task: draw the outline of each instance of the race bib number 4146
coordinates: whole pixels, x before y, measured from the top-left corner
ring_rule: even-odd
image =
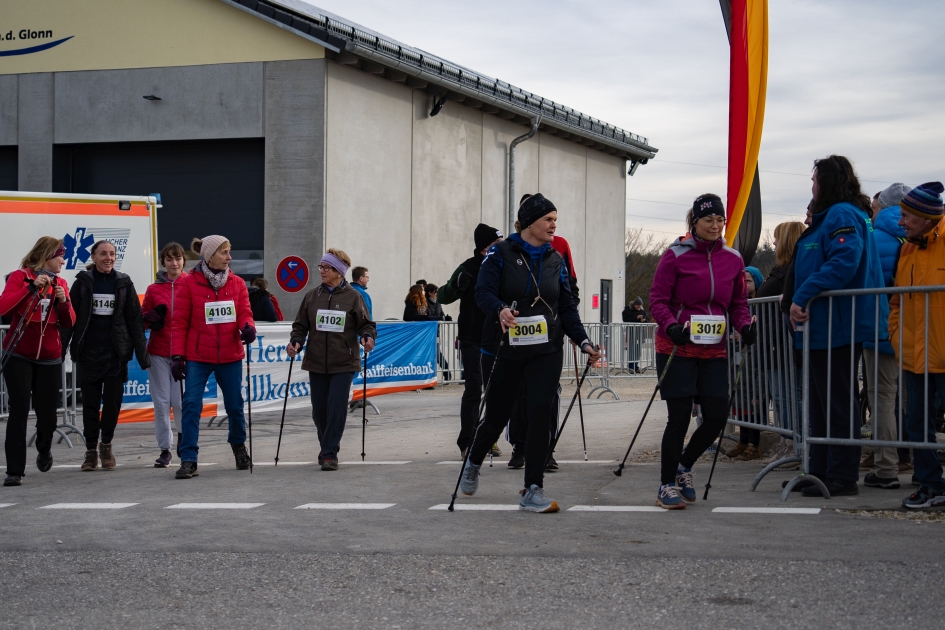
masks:
[[[205,303],[205,320],[206,324],[210,325],[226,323],[236,323],[235,304],[231,299],[226,301],[210,302]]]
[[[93,294],[92,305],[92,315],[108,316],[113,315],[116,300],[114,294]]]

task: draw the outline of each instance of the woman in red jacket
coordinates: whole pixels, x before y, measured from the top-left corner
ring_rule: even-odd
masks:
[[[229,425],[228,440],[235,456],[237,470],[247,470],[252,463],[245,447],[246,435],[241,387],[243,344],[251,344],[257,337],[245,282],[227,268],[231,259],[229,242],[224,236],[212,235],[201,239],[193,239],[192,250],[203,258],[192,271],[184,277],[177,303],[177,311],[171,323],[173,364],[171,369],[176,381],[186,379],[182,418],[181,466],[175,476],[179,479],[188,479],[197,475],[199,424],[203,402],[203,394],[209,375],[213,373],[222,392]]]
[[[150,329],[148,352],[151,358],[149,373],[150,392],[154,407],[154,419],[156,440],[161,451],[154,466],[158,468],[166,468],[172,460],[170,448],[173,443],[173,435],[170,423],[170,412],[173,407],[174,423],[176,428],[179,457],[180,451],[182,404],[181,388],[175,383],[171,373],[172,357],[171,341],[172,329],[170,323],[174,317],[176,300],[182,284],[185,255],[183,247],[178,242],[170,242],[161,249],[159,260],[165,270],[157,272],[156,281],[147,288],[143,302],[145,327]]]
[[[11,354],[4,370],[9,399],[9,416],[6,429],[5,448],[7,472],[3,486],[20,486],[25,472],[27,448],[26,433],[31,400],[36,414],[36,430],[37,466],[41,472],[49,471],[53,463],[51,447],[57,419],[56,409],[61,377],[61,365],[64,354],[59,330],[74,327],[75,315],[68,294],[68,283],[57,275],[63,266],[65,250],[61,239],[45,236],[39,239],[21,263],[21,268],[11,273],[0,297],[0,314],[12,318],[10,331],[15,331],[36,298],[40,303],[32,312],[19,343],[13,348],[13,335],[8,334],[4,341],[4,354]]]

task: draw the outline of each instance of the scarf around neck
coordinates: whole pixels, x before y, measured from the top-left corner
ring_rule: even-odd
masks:
[[[230,270],[228,266],[225,270],[219,272],[212,270],[206,262],[207,261],[201,261],[196,265],[195,269],[199,269],[201,273],[205,276],[213,289],[219,291],[225,285],[228,280]]]

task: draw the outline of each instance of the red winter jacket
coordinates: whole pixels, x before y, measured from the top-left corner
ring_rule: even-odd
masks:
[[[247,324],[255,328],[245,282],[231,271],[226,284],[218,291],[214,291],[199,267],[184,276],[179,288],[176,307],[178,311],[172,321],[173,356],[183,355],[188,361],[218,364],[234,362],[244,359],[244,351],[239,332]],[[235,322],[211,324],[206,323],[206,303],[232,301],[235,307]]]
[[[182,283],[187,274],[182,274],[174,281],[168,279],[164,271],[158,273],[156,282],[148,286],[142,305],[143,314],[162,304],[167,307],[163,329],[156,331],[151,329],[147,348],[150,355],[165,357],[172,357],[171,342],[176,301],[181,289]],[[149,324],[145,320],[145,328],[149,328]]]
[[[42,308],[36,308],[20,342],[15,350],[15,354],[28,360],[43,361],[61,360],[64,356],[59,328],[70,329],[75,325],[76,317],[69,296],[69,286],[65,280],[57,276],[56,283],[66,291],[66,303],[55,300],[54,287],[47,286],[47,296],[55,303],[55,308],[50,309],[43,329]],[[20,269],[11,273],[0,297],[0,315],[11,317],[10,330],[14,330],[24,315],[31,298],[34,294],[30,287],[37,274],[28,269]],[[5,338],[4,351],[12,341],[12,335],[7,334]]]

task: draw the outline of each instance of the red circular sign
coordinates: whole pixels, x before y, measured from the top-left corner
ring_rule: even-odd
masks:
[[[288,256],[278,263],[276,274],[276,280],[280,287],[286,292],[293,293],[300,291],[306,286],[310,275],[308,266],[304,260],[297,256]]]

